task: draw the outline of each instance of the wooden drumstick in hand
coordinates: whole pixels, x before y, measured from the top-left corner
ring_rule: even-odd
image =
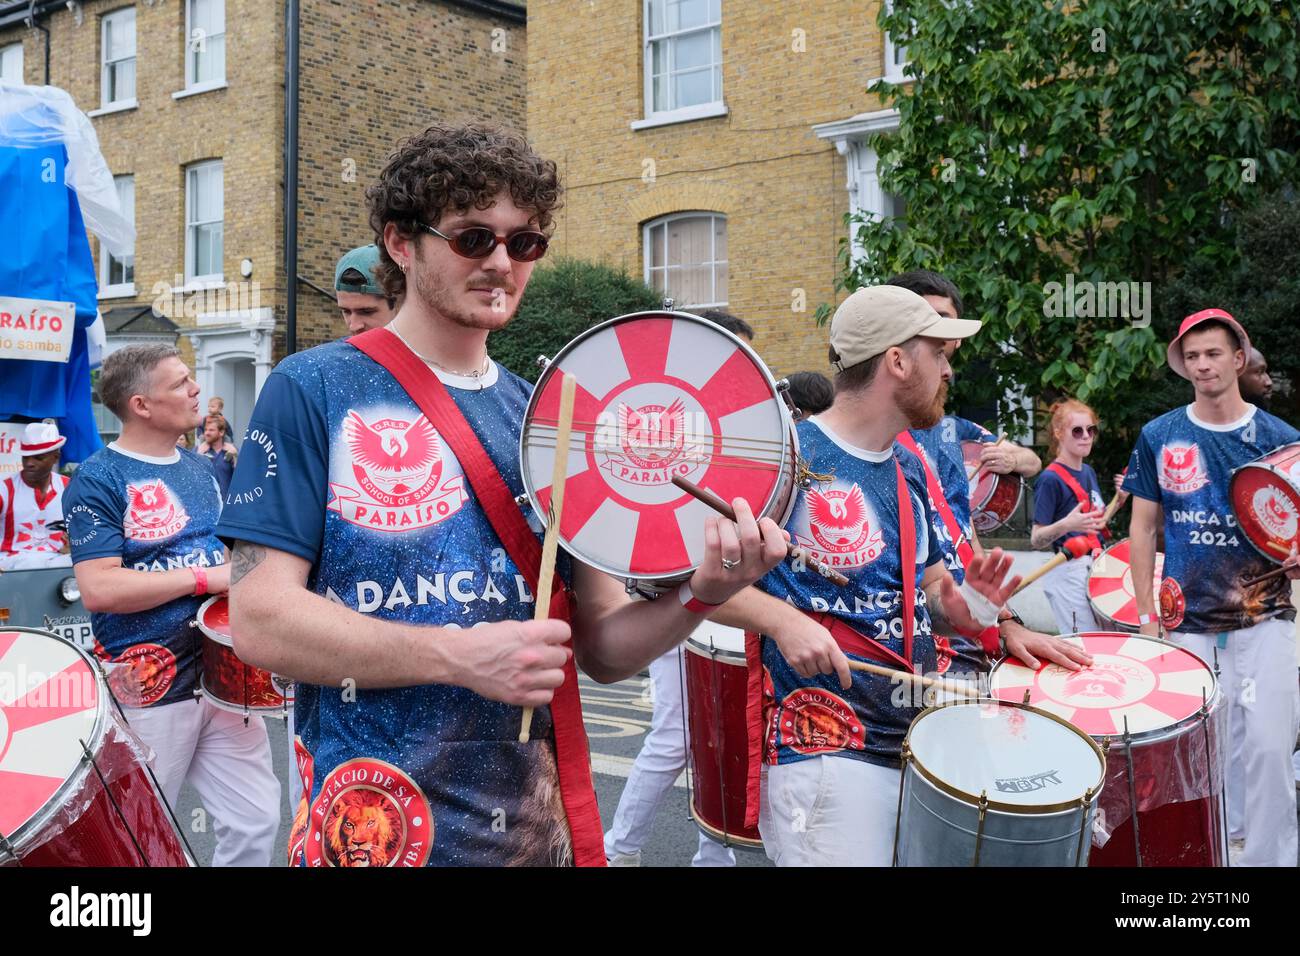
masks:
[[[547,525],[544,538],[535,607],[534,621],[542,621],[548,619],[567,471],[576,389],[576,378],[569,374],[562,374],[560,401]],[[524,707],[518,742],[525,743],[529,741],[534,708]]]

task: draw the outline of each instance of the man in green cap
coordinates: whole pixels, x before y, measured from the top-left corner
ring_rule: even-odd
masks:
[[[372,328],[387,325],[397,310],[400,301],[385,296],[372,270],[380,258],[377,248],[373,243],[350,250],[340,259],[336,267],[334,284],[340,309],[350,336]]]

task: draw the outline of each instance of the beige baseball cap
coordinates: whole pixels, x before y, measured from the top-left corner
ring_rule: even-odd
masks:
[[[838,307],[831,321],[830,344],[839,359],[833,366],[840,371],[866,361],[918,335],[947,340],[963,339],[975,334],[981,327],[980,321],[945,318],[935,311],[923,297],[907,289],[889,285],[879,285],[856,290]]]

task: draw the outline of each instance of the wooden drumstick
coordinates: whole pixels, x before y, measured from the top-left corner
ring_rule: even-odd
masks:
[[[1281,576],[1285,575],[1288,569],[1282,565],[1272,570],[1254,578],[1242,582],[1242,587],[1247,588],[1269,581]]]
[[[871,673],[880,676],[903,679],[915,684],[969,697],[979,697],[981,692],[976,688],[943,680],[921,676],[904,670],[853,660],[848,660],[849,668],[853,670]]]
[[[733,522],[737,520],[733,508],[721,498],[714,493],[697,485],[680,475],[676,475],[671,478],[672,483]],[[849,585],[849,580],[846,576],[814,558],[804,550],[787,543],[787,557],[791,560],[802,560],[819,574],[841,587]]]
[[[576,389],[576,378],[568,373],[562,375],[560,401],[547,525],[544,538],[535,607],[534,621],[543,621],[548,619],[567,471]],[[529,743],[534,707],[524,707],[518,740],[522,743]]]
[[[1071,555],[1061,550],[1041,566],[1025,576],[1013,594],[1018,593],[1049,572],[1069,560]]]

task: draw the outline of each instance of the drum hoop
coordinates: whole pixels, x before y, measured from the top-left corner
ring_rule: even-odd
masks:
[[[17,632],[37,634],[51,638],[70,648],[85,661],[91,672],[97,688],[96,719],[85,741],[92,754],[98,755],[108,726],[108,709],[111,705],[111,694],[97,658],[79,646],[55,633],[43,629],[15,626],[0,627],[0,632]],[[38,811],[12,833],[3,835],[15,852],[20,854],[33,835],[39,834],[52,817],[62,808],[69,793],[79,787],[90,771],[90,761],[83,751],[76,765],[61,784]],[[0,864],[10,859],[10,855],[0,846]]]
[[[761,839],[757,840],[726,832],[705,822],[701,817],[692,801],[690,805],[690,814],[697,827],[717,842],[733,844],[743,849],[755,850],[763,849],[763,843]]]
[[[1102,790],[1106,776],[1106,762],[1104,754],[1096,741],[1065,720],[1047,711],[1023,703],[986,698],[973,700],[955,700],[926,708],[912,722],[903,744],[910,754],[909,762],[925,781],[944,793],[962,802],[975,806],[980,804],[981,796],[964,791],[945,782],[927,768],[911,746],[912,730],[920,720],[929,714],[947,707],[992,704],[1005,705],[1047,718],[1063,726],[1086,741],[1098,759],[1099,773],[1097,783],[1089,791],[1094,803]],[[985,798],[989,809],[1016,816],[1040,816],[1078,809],[1083,795],[1055,804],[1030,806],[1005,803]]]
[[[1165,726],[1145,731],[1129,733],[1130,745],[1134,748],[1162,743],[1182,735],[1193,727],[1201,718],[1201,712],[1199,708],[1191,714]],[[1122,635],[1128,638],[1139,637],[1191,655],[1205,668],[1211,679],[1211,688],[1205,699],[1206,712],[1213,713],[1226,702],[1217,677],[1210,665],[1193,652],[1172,641],[1134,632],[1126,632]],[[1120,732],[1115,734],[1086,735],[1091,740],[1108,742],[1110,750],[1123,750],[1124,733]],[[1009,658],[1004,658],[991,667],[989,678],[991,688],[997,672]],[[1060,635],[1064,638],[1077,635]],[[1006,703],[1017,703],[1013,701],[1002,701]],[[1080,632],[1086,634],[1100,632]]]
[[[227,595],[214,595],[202,603],[195,617],[195,623],[206,637],[228,648],[233,651],[233,639],[232,635],[226,635],[206,626],[203,622],[205,612],[219,600],[225,598]]]
[[[690,652],[706,659],[721,659],[731,667],[731,661],[743,666],[747,660],[744,650],[736,651],[706,644],[691,636],[685,642],[685,649]]]
[[[284,718],[288,712],[293,710],[294,702],[285,698],[283,703],[278,705],[256,706],[245,706],[231,703],[219,698],[204,683],[200,678],[200,689],[203,696],[211,705],[221,710],[239,715],[260,716],[267,717]]]
[[[625,322],[651,318],[666,318],[687,321],[702,325],[735,343],[746,353],[767,383],[785,426],[782,430],[780,460],[794,464],[799,452],[797,433],[789,410],[768,367],[750,346],[737,336],[709,321],[690,313],[659,309],[626,314],[607,320],[580,333],[558,351],[538,378],[525,409],[518,447],[521,480],[529,506],[544,527],[548,518],[537,503],[537,493],[526,465],[526,443],[528,428],[545,385],[556,371],[564,358],[589,338]],[[609,566],[574,551],[562,535],[557,535],[557,542],[571,557],[621,580],[674,583],[684,580],[693,572],[694,567],[669,573],[632,575],[629,569]],[[760,518],[771,508],[787,483],[778,480],[760,510],[755,512]],[[790,493],[788,510],[792,511],[797,498],[793,473],[789,477]]]
[[[1267,471],[1272,474],[1278,474],[1280,470],[1272,464],[1261,464],[1259,459],[1239,465],[1230,474],[1228,495],[1230,508],[1233,512],[1233,517],[1241,524],[1232,505],[1235,498],[1234,488],[1239,474],[1249,469],[1256,468]],[[1277,565],[1282,563],[1275,554],[1271,553],[1256,543],[1253,537],[1246,532],[1243,524],[1241,530],[1243,535],[1254,549],[1271,563]],[[1276,449],[1265,457],[1269,457],[1282,449]],[[1292,445],[1300,446],[1299,442]]]
[[[1121,538],[1104,549],[1089,569],[1088,577],[1085,583],[1089,604],[1099,621],[1103,620],[1108,622],[1119,631],[1134,634],[1138,633],[1138,625],[1120,621],[1112,617],[1099,607],[1091,591],[1091,583],[1096,571],[1099,562],[1121,545],[1130,542],[1132,538]],[[1162,570],[1164,552],[1157,551],[1156,556]],[[1127,567],[1131,576],[1131,562],[1127,562]],[[1156,604],[1158,609],[1158,597]]]

